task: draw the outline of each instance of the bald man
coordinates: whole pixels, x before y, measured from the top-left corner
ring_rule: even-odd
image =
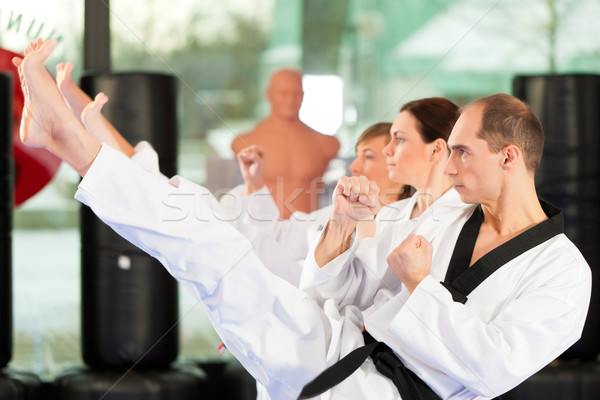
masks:
[[[266,160],[264,173],[265,183],[270,190],[280,211],[281,218],[288,219],[294,211],[310,212],[318,208],[318,190],[321,180],[330,160],[336,156],[340,146],[339,142],[335,137],[322,134],[309,127],[299,119],[299,112],[303,99],[302,76],[298,71],[284,69],[278,71],[272,76],[266,92],[271,108],[271,114],[259,122],[253,130],[236,138],[232,143],[231,148],[236,154],[250,145],[258,145],[265,149]]]

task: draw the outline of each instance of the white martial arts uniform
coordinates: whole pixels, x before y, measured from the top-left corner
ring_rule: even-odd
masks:
[[[411,219],[410,215],[420,195],[416,193],[411,197],[391,204],[382,210],[376,217],[376,235],[359,241],[355,236],[350,248],[321,268],[315,261],[314,250],[319,242],[315,241],[305,261],[300,287],[321,303],[327,299],[334,299],[341,306],[353,304],[364,310],[372,305],[375,294],[381,289],[388,289],[397,294],[403,287],[393,272],[387,265],[386,258],[410,233],[422,235],[436,248],[445,244],[440,242],[441,234],[445,232],[453,225],[461,226],[471,213],[474,206],[462,203],[456,191],[450,189],[438,199],[418,218]]]
[[[287,221],[274,216],[269,219],[243,218],[240,223],[235,224],[236,228],[253,242],[255,252],[270,271],[298,287],[307,255],[314,251],[315,246],[320,238],[332,215],[333,205],[328,205],[310,213],[294,212]],[[378,219],[375,232],[379,232],[382,228],[393,221],[397,221],[399,212],[396,203],[382,206]],[[271,210],[271,215],[278,210],[271,195],[254,196],[251,202],[254,207],[258,207],[262,210]],[[244,195],[244,186],[240,185],[227,193],[231,199],[237,199]],[[227,207],[231,207],[222,198],[219,203]],[[357,237],[356,242],[360,242]]]
[[[80,185],[75,198],[91,207],[98,216],[124,237],[159,260],[173,276],[189,288],[200,300],[216,330],[229,349],[251,374],[265,386],[273,399],[294,399],[305,384],[327,366],[362,344],[362,314],[355,305],[340,308],[332,301],[325,301],[323,307],[290,284],[267,271],[252,251],[249,241],[230,225],[218,220],[218,204],[207,190],[175,176],[168,184],[143,170],[128,158],[104,145]],[[586,315],[590,292],[590,270],[580,253],[564,235],[560,234],[508,262],[472,292],[464,305],[453,301],[447,289],[440,284],[453,246],[441,246],[434,253],[432,273],[421,282],[410,296],[403,292],[396,295],[384,289],[376,293],[374,306],[364,312],[366,327],[376,339],[385,341],[413,371],[444,399],[480,399],[494,397],[510,389],[547,364],[579,338]],[[322,395],[322,399],[400,399],[397,390],[390,381],[376,371],[372,362],[368,359],[356,372],[339,385]],[[458,225],[451,227],[441,240],[452,244],[461,229]]]
[[[269,270],[275,274],[291,283],[295,286],[299,286],[303,264],[311,245],[320,235],[326,226],[331,215],[332,206],[327,206],[309,213],[295,212],[286,220],[279,219],[279,210],[267,189],[266,196],[263,192],[259,195],[253,194],[253,199],[246,203],[251,203],[253,208],[260,208],[262,218],[254,218],[250,212],[235,224],[236,228],[252,241],[254,251]],[[239,199],[244,198],[245,185],[239,185],[226,193],[220,200],[221,205],[231,209],[231,204],[239,203]]]
[[[319,237],[327,223],[331,214],[332,206],[327,206],[309,213],[299,212],[294,212],[288,220],[279,219],[279,210],[268,188],[264,186],[249,196],[245,195],[245,184],[235,187],[220,196],[218,201],[222,207],[222,220],[230,223],[247,238],[251,241],[254,251],[268,269],[275,274],[291,283],[295,286],[299,285],[303,264],[311,244]],[[131,158],[145,170],[163,177],[168,180],[159,170],[159,161],[157,153],[147,141],[141,141],[134,147],[135,153]]]
[[[261,222],[266,221],[270,222],[278,219],[279,211],[267,187],[265,186],[247,197],[244,192],[245,188],[244,185],[240,185],[222,196],[220,200],[221,207],[221,213],[220,217],[224,222],[228,222],[232,224],[241,231],[251,242],[255,237],[258,234],[252,230],[255,221]],[[155,150],[149,142],[145,141],[140,141],[134,148],[134,153],[130,158],[145,170],[160,177],[165,181],[170,180],[159,170],[159,157]]]
[[[279,218],[279,211],[269,191],[266,191],[266,196],[261,193],[254,193],[252,200],[246,199],[245,190],[245,185],[239,185],[222,195],[219,200],[221,205],[229,209],[251,208],[250,204],[261,209],[260,218],[256,218],[253,211],[247,212],[239,211],[243,218],[238,219],[234,226],[252,242],[252,249],[267,269],[279,277],[286,280],[296,287],[300,284],[303,264],[310,248],[310,244],[318,238],[327,224],[331,214],[332,206],[323,207],[310,213],[294,212],[287,221]],[[272,400],[266,389],[258,380],[256,384],[257,394],[257,400]]]
[[[319,237],[327,223],[331,213],[332,206],[323,207],[311,213],[294,212],[288,220],[280,220],[279,215],[279,210],[268,189],[264,186],[248,197],[245,192],[246,186],[242,183],[223,194],[219,197],[219,202],[227,216],[227,220],[252,243],[252,249],[268,270],[297,287],[300,281],[303,263],[311,243]],[[131,158],[144,169],[152,173],[159,175],[168,180],[160,171],[158,155],[150,143],[143,141],[135,145],[135,153]],[[257,400],[271,400],[265,388],[257,380]]]

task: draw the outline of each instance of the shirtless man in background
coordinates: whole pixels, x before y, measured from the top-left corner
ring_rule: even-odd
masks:
[[[250,145],[260,145],[269,159],[264,171],[265,183],[271,192],[280,211],[281,218],[288,219],[294,211],[311,212],[318,208],[318,191],[322,177],[327,168],[329,161],[336,156],[340,146],[339,142],[335,137],[322,134],[309,127],[299,119],[299,111],[303,100],[302,75],[294,70],[284,69],[276,72],[271,78],[266,94],[271,106],[271,114],[259,122],[253,130],[236,138],[232,143],[231,148],[236,154]]]

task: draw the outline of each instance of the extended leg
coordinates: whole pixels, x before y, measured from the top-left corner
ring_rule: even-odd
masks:
[[[68,62],[57,64],[57,72],[56,77],[57,85],[67,104],[73,112],[76,117],[80,118],[88,131],[101,143],[105,143],[121,151],[129,157],[134,154],[134,150],[130,143],[126,141],[116,129],[101,113],[102,106],[109,100],[102,92],[93,100],[74,83],[72,79],[72,73],[73,65]]]
[[[102,108],[109,99],[104,93],[100,92],[96,96],[94,100],[85,106],[81,114],[81,120],[88,131],[100,142],[105,143],[122,152],[130,158],[135,152],[132,146],[101,113]]]

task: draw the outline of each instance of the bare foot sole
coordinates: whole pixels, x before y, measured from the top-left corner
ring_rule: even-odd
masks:
[[[70,117],[74,118],[65,103],[52,77],[44,67],[44,63],[57,43],[55,39],[44,42],[40,39],[31,43],[29,48],[25,50],[25,59],[15,58],[14,63],[18,66],[25,102],[20,130],[21,138],[24,144],[34,147],[41,147],[51,149],[56,135],[60,134],[60,128]]]

